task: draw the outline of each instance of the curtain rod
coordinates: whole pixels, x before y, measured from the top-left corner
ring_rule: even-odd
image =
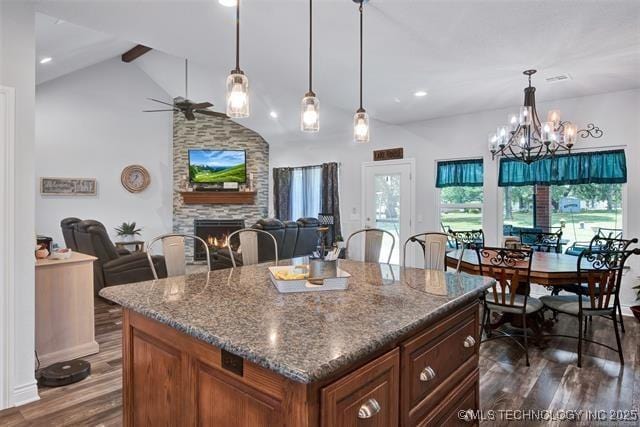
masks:
[[[273,169],[302,169],[307,168],[322,167],[323,164],[335,163],[339,166],[343,166],[341,162],[325,162],[323,163],[314,165],[294,166],[285,167],[275,168]]]

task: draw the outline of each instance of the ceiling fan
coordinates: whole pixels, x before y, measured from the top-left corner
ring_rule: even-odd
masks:
[[[217,112],[207,109],[214,106],[210,102],[194,103],[188,99],[188,60],[185,58],[185,97],[178,97],[174,99],[173,103],[170,103],[152,98],[148,98],[149,100],[171,107],[172,108],[153,110],[145,110],[142,112],[165,112],[170,111],[183,113],[187,120],[195,120],[196,118],[195,113],[217,117],[228,118],[228,117],[225,113]]]

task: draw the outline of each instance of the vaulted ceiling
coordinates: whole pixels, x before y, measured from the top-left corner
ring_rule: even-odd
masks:
[[[520,105],[525,79],[521,72],[529,67],[539,69],[534,81],[539,100],[559,99],[640,87],[640,2],[633,0],[622,1],[544,0],[533,1],[467,0],[420,1],[372,0],[365,6],[365,106],[373,118],[382,123],[399,124],[470,112]],[[182,59],[191,59],[190,99],[210,101],[223,109],[225,77],[234,66],[234,9],[221,6],[216,0],[198,1],[93,1],[41,0],[37,7],[41,13],[66,21],[61,25],[47,17],[38,18],[38,54],[53,56],[58,48],[60,53],[49,71],[39,64],[39,81],[79,68],[83,55],[86,63],[120,54],[138,42],[155,49],[135,62],[174,97],[184,93]],[[315,137],[299,133],[299,103],[307,87],[308,2],[304,0],[242,0],[241,66],[251,81],[252,116],[242,123],[262,133],[267,139],[290,140]],[[321,102],[321,132],[327,134],[348,130],[357,105],[358,47],[357,6],[350,0],[315,0],[314,5],[314,89]],[[96,37],[61,35],[63,25],[83,27]],[[572,79],[561,83],[547,83],[544,78],[567,73]],[[428,96],[418,98],[413,95],[416,90],[427,90]],[[67,59],[62,53],[69,50],[78,52]],[[271,110],[278,113],[277,120],[269,116]]]

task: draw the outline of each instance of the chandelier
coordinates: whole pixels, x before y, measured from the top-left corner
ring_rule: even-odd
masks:
[[[509,114],[508,125],[499,126],[496,132],[491,132],[488,137],[489,149],[492,154],[492,158],[501,157],[510,158],[530,164],[536,161],[554,156],[557,152],[565,152],[570,153],[578,137],[583,138],[599,138],[603,135],[603,131],[592,123],[588,124],[586,128],[578,130],[574,123],[560,120],[560,110],[549,110],[546,122],[541,122],[536,111],[535,98],[535,88],[531,84],[531,77],[537,70],[527,70],[522,73],[528,77],[528,86],[524,90],[524,105],[520,107],[519,115]]]

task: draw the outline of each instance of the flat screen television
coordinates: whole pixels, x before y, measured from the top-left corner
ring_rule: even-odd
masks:
[[[246,152],[243,150],[219,150],[193,149],[189,151],[189,178],[192,183],[203,184],[218,184],[227,182],[246,183]]]

